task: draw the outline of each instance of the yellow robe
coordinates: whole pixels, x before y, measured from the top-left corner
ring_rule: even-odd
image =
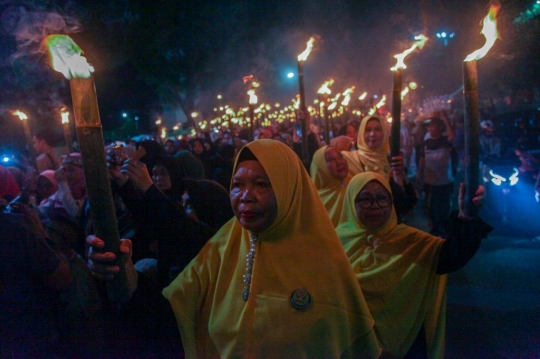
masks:
[[[269,176],[277,200],[278,214],[273,224],[258,237],[252,274],[251,290],[247,302],[243,300],[243,276],[246,272],[246,256],[250,248],[249,234],[235,218],[226,223],[176,279],[163,292],[175,312],[187,358],[336,358],[350,355],[355,357],[376,358],[380,351],[373,329],[374,324],[353,271],[324,207],[298,156],[287,146],[277,141],[262,139],[246,145],[257,158]],[[311,305],[305,310],[294,309],[290,297],[296,289],[304,289],[311,296]]]
[[[374,172],[379,174],[388,180],[388,173],[390,169],[390,165],[388,158],[390,151],[388,128],[387,123],[377,116],[367,116],[362,119],[358,133],[357,142],[358,150],[353,152],[343,151],[341,152],[347,161],[349,166],[349,174],[353,176],[358,173],[367,172]],[[365,142],[364,137],[366,126],[370,119],[377,119],[381,125],[383,133],[383,139],[380,148],[370,149]]]
[[[346,188],[352,176],[350,174],[343,180],[338,180],[331,175],[326,163],[325,152],[328,147],[327,145],[315,151],[310,168],[310,174],[318,193],[326,208],[335,228],[338,224],[340,219],[343,201],[346,192]]]
[[[357,219],[354,200],[363,187],[370,181],[375,180],[380,183],[391,193],[388,183],[382,176],[371,172],[357,174],[349,183],[339,226],[336,230],[353,267],[372,315],[375,320],[375,328],[379,342],[384,350],[397,357],[402,357],[407,353],[417,336],[422,325],[424,325],[429,358],[442,358],[444,354],[446,291],[446,275],[436,275],[436,269],[440,250],[444,240],[403,224],[398,225],[395,210],[392,209],[391,218],[381,227],[376,230],[367,230]]]

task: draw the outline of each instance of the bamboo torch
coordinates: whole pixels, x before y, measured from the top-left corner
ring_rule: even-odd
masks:
[[[307,112],[306,106],[305,95],[304,80],[303,65],[313,48],[315,41],[315,37],[310,37],[306,49],[297,58],[298,67],[299,89],[300,100],[299,109],[305,113]],[[301,121],[302,139],[302,159],[303,163],[307,166],[309,160],[307,132],[307,123],[306,119]]]
[[[394,56],[397,60],[397,62],[395,66],[390,69],[394,72],[393,80],[392,101],[392,113],[391,136],[391,157],[399,156],[400,144],[400,135],[401,113],[401,108],[402,76],[402,72],[406,67],[404,62],[405,58],[417,48],[422,49],[428,39],[425,35],[419,35],[415,37],[415,41],[411,47],[402,53]]]
[[[490,6],[488,14],[483,20],[483,27],[481,32],[484,36],[486,41],[483,47],[468,55],[463,62],[463,79],[464,111],[465,116],[464,120],[465,132],[465,182],[466,186],[465,201],[465,211],[468,216],[476,216],[478,210],[472,201],[475,196],[476,190],[479,184],[479,154],[480,148],[479,133],[480,129],[479,120],[479,101],[477,71],[477,61],[486,55],[489,50],[493,45],[498,37],[497,24],[496,17],[500,8],[500,4],[494,4]]]
[[[324,82],[317,92],[319,96],[320,115],[321,119],[324,115],[325,131],[325,141],[328,146],[330,143],[330,137],[329,133],[330,133],[329,127],[330,125],[326,107],[327,105],[328,94],[329,96],[331,93],[330,87],[334,82],[333,78]]]
[[[30,158],[29,159],[32,164],[33,165],[37,165],[36,160],[36,154],[33,145],[33,139],[32,134],[30,130],[28,120],[28,116],[23,112],[19,110],[15,110],[12,115],[18,116],[21,121],[23,128],[28,149],[29,156]]]
[[[70,126],[69,119],[69,113],[65,107],[64,106],[61,110],[61,116],[64,134],[66,145],[68,150],[68,154],[74,152]]]
[[[44,43],[48,49],[52,68],[57,71],[63,73],[70,83],[77,135],[79,142],[88,197],[95,234],[105,242],[104,251],[117,253],[116,265],[120,266],[120,270],[113,281],[107,282],[109,297],[113,303],[118,303],[129,296],[126,273],[119,251],[120,240],[106,160],[102,128],[100,119],[94,80],[92,75],[93,69],[82,55],[82,51],[72,39],[65,35],[51,35],[45,38]]]
[[[258,102],[258,98],[256,94],[255,89],[250,89],[247,93],[249,96],[249,119],[250,117],[249,126],[249,142],[253,141],[254,139],[254,107],[257,103]]]

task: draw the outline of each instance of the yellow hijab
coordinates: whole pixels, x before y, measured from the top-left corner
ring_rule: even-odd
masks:
[[[403,357],[410,348],[417,336],[422,325],[424,324],[429,358],[442,358],[444,354],[446,292],[446,276],[437,275],[436,270],[439,253],[444,240],[403,224],[397,225],[397,218],[394,208],[389,220],[377,230],[370,230],[357,220],[355,205],[355,197],[369,181],[378,181],[391,194],[389,183],[381,176],[371,171],[354,176],[348,186],[341,217],[340,223],[336,229],[355,272],[370,310],[375,320],[375,330],[381,346],[387,352],[398,357]]]
[[[352,346],[357,350],[352,354],[373,359],[380,353],[373,330],[373,321],[365,303],[361,290],[329,218],[312,182],[297,155],[287,146],[277,141],[262,139],[250,143],[241,150],[238,157],[242,158],[242,153],[248,147],[268,174],[277,200],[278,214],[273,224],[259,236],[257,241],[250,293],[247,301],[243,300],[243,277],[246,272],[246,256],[250,248],[250,235],[235,218],[226,223],[176,279],[163,292],[175,312],[187,358],[217,357],[232,358],[292,357],[296,358],[339,357]],[[292,293],[302,288],[311,298],[311,305],[303,311],[293,308]]]
[[[310,174],[320,197],[322,199],[323,203],[326,208],[335,228],[338,224],[340,219],[342,206],[346,191],[346,187],[352,176],[350,174],[342,181],[339,180],[333,177],[330,172],[326,163],[325,152],[328,147],[327,145],[315,151],[310,168]]]
[[[342,152],[349,165],[349,173],[353,176],[358,173],[365,172],[374,172],[379,174],[388,179],[388,172],[390,168],[388,157],[390,150],[388,129],[384,120],[376,116],[367,115],[363,118],[358,133],[357,142],[358,150],[353,152]],[[367,146],[364,139],[367,123],[373,119],[379,121],[383,132],[383,140],[381,145],[379,148],[373,149]]]

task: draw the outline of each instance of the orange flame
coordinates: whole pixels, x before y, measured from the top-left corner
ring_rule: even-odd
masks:
[[[363,100],[366,98],[368,93],[367,92],[363,92],[359,97],[358,99],[362,101]]]
[[[19,110],[15,110],[13,113],[13,115],[18,116],[21,121],[26,120],[28,120],[28,116],[26,114]]]
[[[60,111],[61,116],[62,120],[62,124],[68,124],[69,122],[69,113],[66,108],[67,107],[62,107]]]
[[[483,47],[475,51],[467,56],[464,61],[465,62],[476,60],[478,60],[485,56],[490,49],[498,38],[499,36],[497,28],[497,22],[496,17],[500,9],[500,5],[491,4],[488,14],[483,20],[483,27],[481,33],[485,36],[486,41]]]
[[[331,79],[326,81],[322,85],[317,92],[319,94],[331,94],[331,91],[329,87],[330,85],[331,87],[335,80]]]
[[[419,35],[415,36],[415,41],[416,40],[411,47],[402,53],[400,54],[394,55],[394,58],[398,59],[397,60],[397,62],[395,66],[391,68],[392,71],[396,71],[398,69],[404,69],[407,67],[404,63],[405,58],[417,48],[422,49],[427,41],[428,39],[427,37],[421,34],[422,35]]]
[[[258,100],[258,98],[254,89],[250,89],[247,93],[249,96],[249,104],[253,105],[257,104]]]
[[[310,37],[309,42],[308,40],[306,50],[299,55],[298,56],[298,61],[306,61],[307,58],[311,52],[313,48],[314,42],[315,44],[315,39],[314,37]]]

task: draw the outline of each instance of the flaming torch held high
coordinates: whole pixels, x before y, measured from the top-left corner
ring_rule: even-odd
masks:
[[[62,122],[65,140],[68,151],[70,153],[74,152],[70,126],[69,119],[69,113],[65,107],[63,107],[60,111]]]
[[[299,89],[300,100],[299,109],[305,113],[307,112],[306,105],[305,97],[304,80],[303,65],[313,48],[315,42],[315,38],[311,37],[307,43],[306,49],[297,57],[298,62],[298,67]],[[301,122],[302,136],[302,160],[305,165],[307,165],[309,161],[308,147],[307,136],[307,120],[303,119]]]
[[[477,65],[476,61],[484,57],[495,42],[498,37],[497,24],[496,17],[500,8],[499,4],[495,4],[490,7],[488,14],[483,20],[483,27],[481,32],[484,36],[486,41],[483,47],[468,55],[463,62],[463,81],[464,107],[465,119],[464,123],[465,129],[465,182],[466,186],[465,201],[465,210],[468,216],[475,216],[477,213],[477,209],[472,200],[475,196],[476,190],[479,184],[479,154],[480,146],[479,133],[480,129],[479,120],[479,109],[478,104],[479,100],[477,74]]]
[[[29,153],[30,161],[32,165],[36,165],[36,154],[33,145],[33,140],[32,133],[31,133],[28,121],[28,116],[23,112],[19,110],[15,110],[12,115],[19,117],[20,120],[23,127],[24,132],[27,145]]]
[[[64,74],[70,83],[77,135],[79,142],[88,197],[96,237],[102,238],[105,242],[104,251],[117,253],[117,260],[115,264],[120,267],[120,271],[113,281],[107,284],[110,299],[115,303],[129,297],[126,272],[119,254],[120,237],[117,225],[105,153],[102,127],[99,114],[96,92],[93,76],[93,68],[82,55],[82,51],[76,43],[67,35],[49,35],[44,40],[44,44],[49,52],[51,67],[55,70]]]
[[[410,54],[417,48],[422,49],[427,41],[427,37],[423,35],[419,35],[415,37],[415,41],[411,47],[402,53],[394,56],[397,60],[397,62],[395,66],[390,69],[394,72],[393,82],[392,101],[392,113],[391,136],[391,157],[399,156],[400,142],[400,133],[401,111],[402,72],[402,70],[406,68],[404,61],[406,57]]]
[[[329,127],[329,117],[330,117],[326,108],[327,104],[328,97],[331,93],[330,87],[334,82],[333,78],[329,80],[324,82],[317,92],[319,99],[320,117],[324,116],[325,130],[325,140],[326,144],[330,144]]]
[[[254,139],[254,108],[258,101],[258,98],[256,94],[255,89],[250,89],[247,93],[249,96],[249,115],[250,119],[249,128],[249,142],[253,141]]]

